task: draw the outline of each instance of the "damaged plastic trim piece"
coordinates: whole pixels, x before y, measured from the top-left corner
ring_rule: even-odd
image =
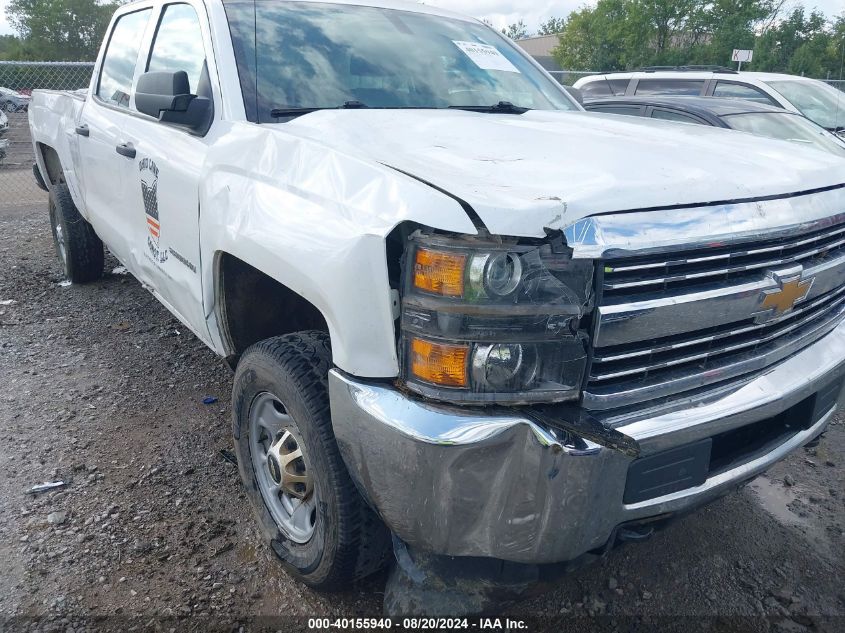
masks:
[[[629,457],[636,458],[640,456],[641,449],[637,441],[613,428],[604,424],[585,410],[570,406],[562,405],[550,405],[528,408],[523,411],[525,415],[541,424],[552,428],[557,427],[574,436],[617,451]]]

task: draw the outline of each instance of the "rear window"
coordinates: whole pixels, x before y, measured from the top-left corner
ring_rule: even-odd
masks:
[[[650,79],[640,79],[637,85],[635,94],[640,95],[674,95],[697,96],[702,92],[704,85],[704,80],[699,80],[658,78]]]
[[[152,11],[150,8],[121,16],[114,25],[104,57],[96,94],[100,99],[111,105],[129,108],[131,88],[143,36]]]
[[[607,79],[603,80],[598,80],[585,83],[581,88],[583,95],[592,97],[613,96],[624,96],[629,82],[629,79]]]

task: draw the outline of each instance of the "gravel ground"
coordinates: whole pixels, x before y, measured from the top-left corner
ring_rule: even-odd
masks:
[[[129,276],[118,272],[86,287],[62,285],[43,206],[36,213],[23,201],[12,210],[0,206],[0,473],[0,630],[229,630],[288,627],[279,616],[379,616],[384,575],[335,595],[320,595],[291,581],[261,544],[235,468],[222,454],[230,447],[230,371]],[[566,616],[548,630],[660,630],[674,623],[678,630],[845,631],[845,486],[845,426],[837,420],[816,449],[801,449],[748,487],[674,523],[647,542],[616,549],[605,560],[567,576],[541,596],[508,608],[509,617]],[[26,494],[35,483],[64,480],[64,488],[37,495]],[[219,398],[213,405],[202,404],[208,396]],[[108,271],[119,265],[109,258]]]

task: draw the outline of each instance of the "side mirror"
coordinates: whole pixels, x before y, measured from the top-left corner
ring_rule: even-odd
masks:
[[[581,90],[572,86],[568,86],[564,85],[564,89],[568,92],[568,94],[576,100],[579,104],[583,106],[584,102],[583,94]]]
[[[186,71],[174,72],[147,72],[139,77],[135,95],[135,103],[138,111],[156,118],[161,122],[185,128],[195,135],[204,136],[210,127],[213,117],[213,104],[210,99],[190,93],[189,81]]]

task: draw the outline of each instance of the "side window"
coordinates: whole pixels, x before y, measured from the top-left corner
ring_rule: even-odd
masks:
[[[587,83],[581,88],[582,92],[585,96],[595,97],[604,96],[624,96],[629,82],[629,79],[614,79],[612,80],[598,80]]]
[[[610,87],[608,86],[606,81],[597,80],[586,83],[580,88],[584,96],[596,97],[609,96],[611,95]]]
[[[150,8],[121,16],[115,24],[109,39],[101,69],[96,93],[97,97],[110,104],[128,108],[134,73],[144,32],[152,11]]]
[[[670,79],[640,79],[637,85],[635,94],[640,95],[680,95],[695,96],[700,95],[704,85],[704,80]]]
[[[614,114],[634,116],[642,116],[643,114],[641,106],[609,105],[600,105],[592,106],[588,104],[587,107],[588,111]]]
[[[191,5],[179,3],[166,5],[155,36],[146,70],[168,72],[185,71],[188,75],[191,92],[196,93],[205,60],[205,55],[199,18]]]
[[[605,82],[608,83],[611,91],[614,96],[624,96],[626,92],[630,79],[616,79]]]
[[[701,124],[704,122],[694,116],[679,112],[665,109],[656,108],[652,110],[651,118],[687,123]]]
[[[764,104],[777,106],[779,105],[762,91],[752,86],[730,82],[720,81],[716,85],[713,94],[714,97],[725,97],[749,100]]]

